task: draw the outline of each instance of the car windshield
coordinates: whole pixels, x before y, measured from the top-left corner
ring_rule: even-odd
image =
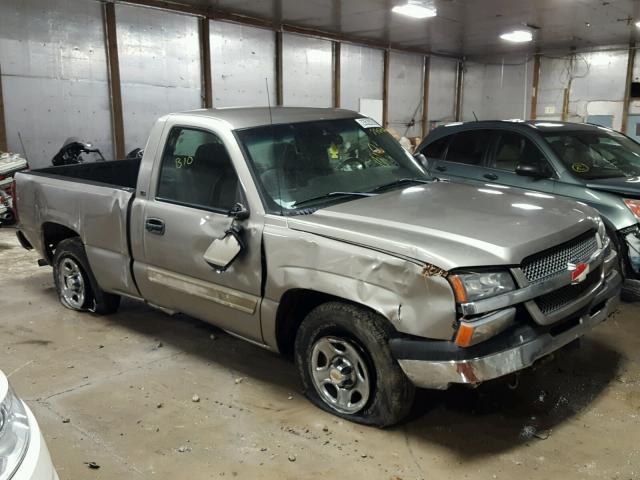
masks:
[[[301,208],[318,207],[326,203],[350,200],[379,193],[386,188],[405,186],[412,181],[421,182],[430,179],[421,164],[404,149],[387,131],[369,118],[350,118],[344,119],[282,124],[251,128],[235,131],[251,163],[269,210],[274,212],[292,213]]]
[[[582,131],[550,132],[545,134],[546,139],[559,158],[570,172],[577,177],[585,179],[601,179],[619,177],[628,177],[640,175],[640,145],[622,134],[614,131],[602,129],[597,131]]]

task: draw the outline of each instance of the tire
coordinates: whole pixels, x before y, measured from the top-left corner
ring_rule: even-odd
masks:
[[[62,240],[56,247],[53,262],[53,270],[54,280],[59,299],[63,306],[75,311],[89,311],[101,315],[113,314],[118,310],[120,302],[120,296],[105,292],[99,287],[90,267],[82,241],[77,237]]]
[[[360,307],[340,302],[330,302],[318,306],[308,314],[298,330],[295,342],[295,360],[305,394],[313,404],[326,411],[353,422],[380,427],[387,427],[398,423],[407,416],[413,404],[415,389],[391,354],[388,342],[393,330],[386,320],[377,314]]]

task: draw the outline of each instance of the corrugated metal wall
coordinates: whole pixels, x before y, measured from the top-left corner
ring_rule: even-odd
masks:
[[[284,105],[291,106],[331,107],[333,104],[332,45],[330,41],[289,34],[283,34],[283,75]]]
[[[464,81],[462,99],[462,121],[474,120],[476,115],[480,120],[511,119],[524,119],[529,118],[530,114],[532,79],[532,60],[524,58],[522,59],[513,59],[509,62],[489,63],[483,63],[465,62]]]
[[[341,44],[341,107],[347,109],[358,111],[361,98],[383,100],[383,94],[384,72],[383,73],[384,51],[350,44]]]
[[[424,74],[424,56],[392,52],[389,61],[389,126],[393,128],[401,135],[409,137],[421,135],[422,127],[422,117]]]
[[[118,47],[119,51],[125,135],[125,151],[138,147],[144,147],[150,130],[155,120],[160,116],[169,112],[194,109],[202,107],[201,88],[201,69],[198,22],[195,17],[175,14],[153,9],[124,5],[116,5]]]
[[[272,106],[276,104],[275,63],[275,33],[272,31],[224,22],[210,21],[210,37],[212,64],[213,100],[214,107],[263,105],[268,105],[266,80],[268,82]]]
[[[455,91],[457,68],[457,60],[446,58],[432,56],[430,60],[430,79],[429,100],[429,123],[438,123],[449,122],[455,120]]]
[[[17,135],[20,131],[30,163],[35,167],[46,166],[67,137],[75,136],[95,144],[108,156],[112,155],[109,97],[101,4],[84,0],[52,0],[46,3],[38,0],[22,0],[18,2],[0,1],[0,60],[9,150],[23,152]]]

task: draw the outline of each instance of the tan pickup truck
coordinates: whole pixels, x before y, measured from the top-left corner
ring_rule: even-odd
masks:
[[[60,301],[69,308],[104,314],[116,311],[121,295],[137,299],[168,312],[184,312],[276,352],[293,353],[307,397],[317,406],[354,421],[386,427],[402,419],[411,407],[415,386],[442,389],[454,383],[475,384],[517,371],[578,338],[608,316],[618,299],[621,282],[615,255],[598,214],[587,206],[534,192],[440,182],[429,177],[419,159],[412,157],[375,121],[345,110],[294,108],[242,108],[195,111],[164,116],[154,125],[142,159],[48,168],[16,175],[19,238],[25,248],[35,248],[53,270]]]

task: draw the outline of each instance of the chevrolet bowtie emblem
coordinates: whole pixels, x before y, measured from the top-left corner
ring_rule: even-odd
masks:
[[[589,272],[589,264],[583,263],[576,263],[578,264],[568,263],[568,269],[571,273],[572,284],[577,284],[585,280]]]

